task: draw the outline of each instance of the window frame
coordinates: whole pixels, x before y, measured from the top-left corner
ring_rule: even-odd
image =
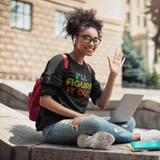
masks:
[[[55,10],[55,31],[54,32],[55,36],[62,37],[64,37],[65,38],[67,34],[67,32],[65,31],[63,31],[63,29],[66,25],[65,23],[64,25],[65,19],[65,17],[63,20],[63,15],[65,12],[57,10],[56,12]],[[57,20],[57,16],[58,14],[58,18]]]
[[[32,11],[33,7],[31,3],[20,1],[15,0],[11,0],[11,4],[13,1],[16,2],[16,7],[15,11],[13,10],[12,9],[10,4],[10,8],[11,10],[10,12],[10,25],[13,29],[14,28],[26,31],[31,31],[32,29]],[[22,22],[23,20],[22,24],[22,27],[17,27],[17,23],[18,25],[17,20],[17,15],[23,16],[22,17]],[[26,29],[25,26],[25,22],[24,20],[26,15],[27,17],[28,15],[30,24],[29,29]],[[22,3],[23,5],[23,7],[22,12],[18,12],[17,9],[17,3]],[[28,13],[28,14],[24,12],[25,9],[24,8],[25,4],[29,5],[30,9],[30,13]],[[15,25],[13,26],[11,23],[12,23],[11,20],[11,16],[14,15],[15,13],[15,22],[14,20]]]
[[[138,9],[140,6],[140,2],[141,1],[137,0],[137,5]]]
[[[146,8],[146,0],[142,0],[142,8]]]
[[[126,3],[129,4],[130,4],[130,0],[126,0]]]
[[[140,26],[140,16],[138,14],[137,19],[137,25]]]
[[[146,27],[147,27],[147,18],[145,16],[143,19],[143,26]]]
[[[129,23],[130,21],[130,13],[126,13],[126,22]]]

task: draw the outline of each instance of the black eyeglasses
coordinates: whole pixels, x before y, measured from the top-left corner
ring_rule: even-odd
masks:
[[[97,37],[96,37],[93,39],[92,38],[90,35],[78,35],[84,38],[84,42],[87,43],[89,43],[93,40],[93,41],[94,45],[99,45],[101,41],[101,39]]]

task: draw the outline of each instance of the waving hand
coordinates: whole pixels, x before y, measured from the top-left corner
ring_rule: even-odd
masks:
[[[122,49],[120,52],[117,48],[112,62],[111,63],[111,59],[107,56],[109,63],[110,70],[112,74],[117,75],[118,75],[118,74],[121,70],[123,64],[125,60],[125,58],[122,59],[123,55]]]

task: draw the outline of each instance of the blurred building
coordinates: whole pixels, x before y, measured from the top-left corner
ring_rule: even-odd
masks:
[[[145,68],[149,70],[151,72],[154,66],[159,73],[160,73],[160,57],[156,57],[155,54],[155,48],[153,40],[152,42],[152,37],[154,36],[156,32],[156,28],[150,19],[151,16],[145,14],[145,11],[147,11],[146,4],[148,5],[150,4],[150,0],[122,0],[122,7],[123,27],[126,26],[127,26],[128,31],[129,30],[136,48],[140,48],[142,55],[144,56]]]
[[[65,33],[60,34],[62,30],[62,24],[64,20],[63,13],[67,11],[72,10],[74,6],[88,9],[92,8],[96,9],[98,13],[97,17],[103,20],[104,24],[102,41],[99,47],[92,57],[86,57],[86,62],[92,66],[96,72],[96,77],[100,82],[103,87],[106,84],[108,77],[109,72],[108,61],[106,57],[108,54],[112,59],[116,48],[121,48],[122,38],[122,33],[121,22],[122,18],[121,11],[121,0],[21,0],[1,0],[0,3],[0,79],[26,80],[30,80],[34,81],[40,76],[44,69],[48,60],[55,55],[59,53],[68,53],[72,51],[73,47],[71,38],[65,39]],[[121,74],[120,73],[115,84],[120,87],[122,82],[121,78]],[[130,5],[127,3],[126,7]],[[143,36],[147,33],[145,32]]]

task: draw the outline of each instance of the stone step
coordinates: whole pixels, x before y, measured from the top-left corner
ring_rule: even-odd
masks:
[[[119,159],[126,160],[133,160],[137,159],[144,160],[159,160],[160,154],[159,150],[154,151],[142,152],[133,152],[127,148],[125,143],[123,144],[112,144],[112,148],[105,150],[83,149],[77,147],[77,145],[63,145],[51,144],[47,143],[43,137],[41,132],[36,132],[35,123],[31,121],[27,117],[8,107],[0,103],[0,126],[1,130],[0,135],[0,160],[38,160],[81,160],[121,160]]]

